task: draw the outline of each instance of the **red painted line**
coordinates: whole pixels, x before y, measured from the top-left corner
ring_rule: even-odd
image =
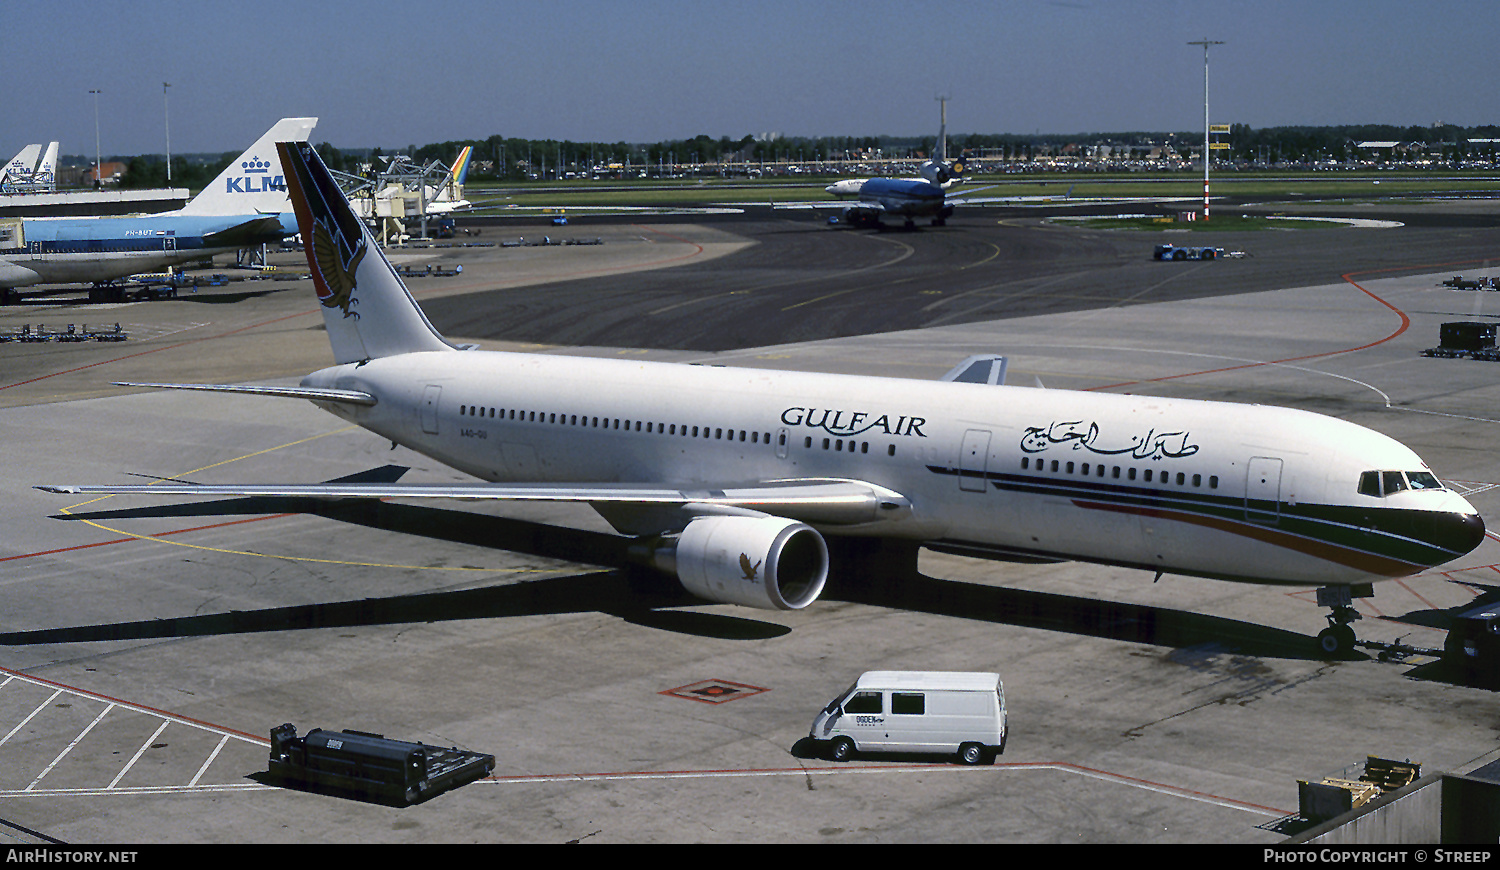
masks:
[[[1395,582],[1429,608],[1435,610],[1441,609],[1434,604],[1408,585],[1406,579],[1397,579]]]
[[[221,733],[230,734],[269,746],[269,737],[262,737],[189,717],[56,682],[0,666],[0,674],[8,674],[18,679],[41,684],[75,694],[141,712],[165,717],[174,720],[198,726]]]
[[[0,562],[4,562],[58,554],[74,551],[137,541],[144,539],[162,537],[225,527],[271,519],[294,516],[294,513],[281,513],[245,519],[236,520],[133,537],[129,537],[44,551],[0,557]]]
[[[944,763],[920,764],[867,764],[813,767],[637,771],[489,776],[486,780],[511,783],[580,781],[594,779],[706,778],[716,776],[794,775],[865,771],[894,770],[904,771],[937,770],[979,771],[987,769],[1014,770],[1062,770],[1157,791],[1265,813],[1275,816],[1289,815],[1288,811],[1189,789],[1066,762],[1018,762],[997,764],[986,767],[959,767]],[[0,666],[0,673],[103,702],[197,726],[219,733],[233,735],[249,741],[270,746],[268,738],[31,675]]]
[[[1452,268],[1468,264],[1489,261],[1464,261],[1459,263],[1429,264],[1419,266],[1386,268],[1348,272],[1339,277],[1398,316],[1400,324],[1394,331],[1384,337],[1360,346],[1327,351],[1282,359],[1242,364],[1214,369],[1183,373],[1089,388],[1094,391],[1120,388],[1139,384],[1160,382],[1169,380],[1234,371],[1264,366],[1284,364],[1356,352],[1377,346],[1393,339],[1404,333],[1411,325],[1410,318],[1402,311],[1389,302],[1355,281],[1353,276]]]
[[[642,771],[577,773],[573,774],[493,775],[484,779],[500,783],[524,784],[528,783],[581,781],[595,779],[659,779],[738,776],[793,775],[887,771],[951,770],[957,772],[977,772],[985,770],[1059,770],[1157,791],[1278,816],[1290,815],[1289,811],[1115,773],[1066,762],[1017,762],[981,767],[956,766],[950,763],[913,764],[909,763],[874,763],[811,767]]]

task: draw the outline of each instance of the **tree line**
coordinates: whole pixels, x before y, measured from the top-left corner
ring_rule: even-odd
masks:
[[[315,146],[331,170],[352,173],[388,154],[403,153],[419,165],[434,160],[450,163],[464,145],[474,147],[470,177],[516,181],[584,174],[601,167],[652,175],[674,173],[687,166],[720,165],[813,164],[871,159],[926,159],[937,151],[937,136],[712,137],[702,134],[690,138],[649,143],[595,142],[491,136],[486,139],[448,140],[390,153],[380,148],[340,150],[325,142]],[[1294,162],[1343,161],[1356,159],[1355,145],[1369,141],[1398,142],[1424,154],[1446,160],[1496,156],[1500,125],[1466,127],[1444,124],[1425,126],[1367,125],[1254,127],[1234,123],[1227,135],[1215,134],[1215,139],[1231,146],[1215,158],[1251,162]],[[1184,155],[1203,141],[1200,131],[1049,134],[956,134],[948,136],[948,155],[968,153],[998,160],[1027,161],[1073,146],[1104,144],[1127,147],[1167,146]],[[173,156],[171,186],[201,189],[239,154],[230,151],[211,161]],[[120,185],[129,188],[167,187],[166,165],[159,154],[131,158]]]

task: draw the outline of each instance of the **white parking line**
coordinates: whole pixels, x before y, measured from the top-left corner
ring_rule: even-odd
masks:
[[[71,752],[116,705],[111,703],[65,747],[23,791],[29,792]]]
[[[266,740],[173,714],[0,668],[0,690],[28,686],[51,690],[49,695],[0,738],[1,748],[31,724],[45,725],[47,720],[37,718],[65,696],[104,704],[104,708],[22,789],[0,789],[0,796],[157,794],[271,788],[253,783],[222,783],[204,782],[209,770],[233,739],[261,748],[268,744]],[[70,757],[85,754],[74,752],[111,712],[126,712],[160,720],[150,737],[143,742],[121,769],[112,776],[107,785],[52,789],[41,787],[44,779]],[[185,785],[169,784],[123,787],[119,784],[157,742],[168,726],[174,724],[219,736],[218,742],[196,768],[195,772]],[[12,765],[0,765],[1,771]]]

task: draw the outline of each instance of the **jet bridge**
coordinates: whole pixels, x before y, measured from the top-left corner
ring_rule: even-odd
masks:
[[[362,175],[330,171],[348,199],[354,212],[377,227],[382,243],[404,234],[403,218],[412,217],[420,218],[420,238],[428,238],[428,208],[446,194],[452,201],[461,198],[461,187],[452,179],[452,168],[435,159],[421,166],[402,154],[382,158],[386,165],[377,171],[374,167]]]

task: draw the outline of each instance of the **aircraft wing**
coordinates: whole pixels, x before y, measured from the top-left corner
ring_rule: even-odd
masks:
[[[133,494],[223,497],[422,499],[545,501],[686,509],[689,514],[729,514],[751,512],[828,525],[854,525],[895,519],[910,513],[910,502],[898,493],[866,482],[838,479],[792,479],[722,488],[673,488],[652,484],[588,483],[562,484],[530,483],[421,484],[343,483],[246,485],[240,484],[195,484],[167,481],[141,485],[37,485],[35,489],[66,495],[112,495]]]
[[[859,205],[859,203],[847,200],[821,200],[817,201],[803,201],[779,203],[775,202],[769,203],[774,209],[839,209]]]

